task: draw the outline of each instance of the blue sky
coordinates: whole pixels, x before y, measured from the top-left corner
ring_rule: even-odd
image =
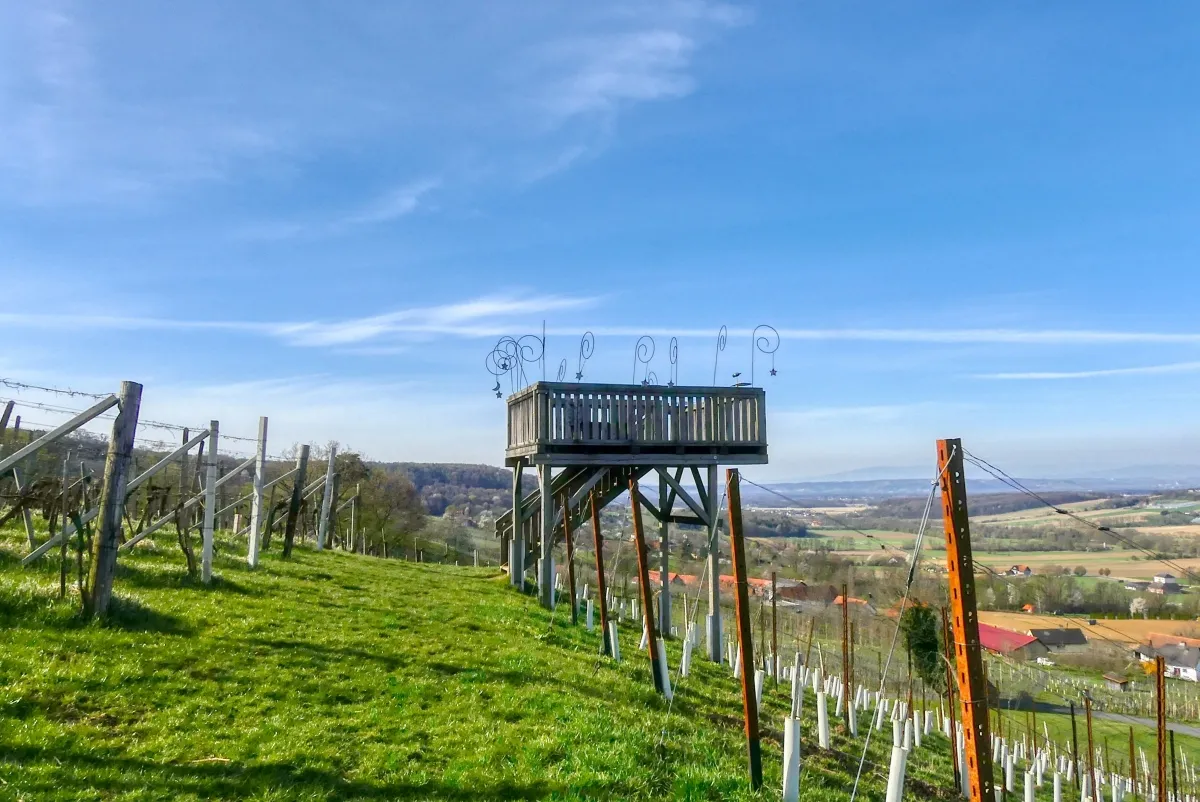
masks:
[[[776,377],[755,376],[768,388],[772,464],[755,475],[780,479],[818,476],[875,465],[930,465],[936,436],[962,436],[974,451],[1018,473],[1063,475],[1133,464],[1198,462],[1200,174],[1198,11],[1185,6],[910,3],[475,3],[277,2],[83,3],[0,0],[0,273],[7,300],[0,312],[0,376],[101,390],[126,377],[146,384],[144,416],[192,424],[218,417],[227,431],[250,435],[258,414],[271,416],[272,444],[337,439],[379,459],[501,461],[504,419],[483,360],[497,336],[547,330],[551,378],[589,328],[598,338],[586,379],[624,382],[639,333],[657,336],[656,374],[665,376],[668,338],[680,337],[680,382],[711,383],[714,335],[722,324],[731,330],[720,378],[749,367],[750,329],[764,322],[783,332]]]

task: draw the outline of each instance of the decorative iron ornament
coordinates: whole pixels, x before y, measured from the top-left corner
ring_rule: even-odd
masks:
[[[755,327],[752,333],[752,344],[750,384],[754,385],[755,359],[756,353],[760,351],[771,356],[771,363],[770,376],[776,376],[777,372],[775,367],[774,356],[780,345],[780,338],[776,329],[769,325],[763,324]],[[764,335],[759,335],[759,330],[764,330]]]
[[[568,363],[566,357],[560,361],[558,368],[556,381],[562,383],[565,379],[568,368]]]
[[[670,377],[668,383],[669,388],[678,385],[678,339],[672,336],[669,347]]]
[[[635,346],[633,366],[633,370],[632,383],[637,383],[637,369],[639,363],[647,366],[642,383],[644,385],[650,384],[650,376],[649,363],[653,358],[655,351],[655,343],[652,337],[644,335],[638,339]],[[655,384],[658,380],[655,376]]]
[[[717,386],[717,378],[719,357],[721,352],[725,349],[728,336],[728,330],[726,326],[722,325],[717,336],[714,360],[713,386]]]
[[[517,339],[507,335],[500,338],[485,359],[485,365],[490,374],[496,377],[496,383],[492,390],[498,398],[502,398],[501,385],[502,377],[508,376],[511,392],[515,393],[529,384],[526,368],[527,363],[542,362],[544,357],[544,347],[542,339],[534,335],[525,335]],[[544,363],[542,367],[544,373]]]
[[[587,331],[581,339],[577,367],[577,371],[575,375],[576,381],[581,381],[583,376],[584,367],[588,359],[590,359],[594,351],[595,338],[591,331]]]

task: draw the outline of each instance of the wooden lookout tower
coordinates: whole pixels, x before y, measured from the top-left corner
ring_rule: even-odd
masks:
[[[592,492],[601,508],[628,492],[631,480],[640,481],[639,503],[659,523],[660,577],[663,587],[658,615],[664,632],[669,633],[670,614],[668,528],[670,523],[703,526],[707,531],[709,554],[717,555],[717,525],[721,496],[717,467],[767,463],[765,391],[755,387],[647,386],[643,385],[537,382],[511,395],[507,401],[506,464],[514,470],[512,507],[495,524],[514,586],[524,587],[526,570],[540,568],[536,581],[540,603],[550,606],[554,584],[551,551],[563,537],[563,512],[570,515],[573,528],[588,520]],[[711,613],[719,610],[719,560],[710,559],[705,581]],[[721,652],[720,615],[709,618],[709,657],[719,661]],[[537,489],[526,495],[521,485],[525,469],[537,470]],[[648,484],[658,488],[656,503],[643,490]]]

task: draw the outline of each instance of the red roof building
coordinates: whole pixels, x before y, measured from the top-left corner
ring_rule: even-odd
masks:
[[[978,623],[981,646],[991,652],[1019,659],[1031,659],[1048,653],[1048,648],[1036,638],[1026,634],[982,623]]]

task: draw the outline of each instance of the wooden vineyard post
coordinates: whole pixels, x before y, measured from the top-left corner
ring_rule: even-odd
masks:
[[[118,543],[140,408],[142,384],[126,381],[121,384],[118,413],[112,429],[104,470],[99,513],[99,532],[94,542],[89,581],[90,592],[86,595],[84,601],[87,612],[91,615],[105,616],[110,602],[117,559]]]
[[[652,591],[649,580],[646,547],[642,524],[639,493],[636,478],[630,478],[629,489],[632,513],[633,528],[638,566],[638,581],[641,598],[644,631],[654,684],[659,693],[664,693],[664,684],[659,672],[658,651],[654,620]]]
[[[1136,800],[1137,794],[1137,785],[1138,781],[1136,757],[1134,734],[1132,725],[1129,728],[1129,748],[1130,770],[1130,776],[1132,788],[1132,795]]]
[[[316,542],[317,550],[321,551],[325,548],[328,532],[328,524],[330,516],[330,510],[333,500],[334,485],[333,481],[337,452],[336,446],[331,446],[328,456],[320,517],[317,522],[317,535]]]
[[[219,461],[218,454],[219,422],[214,420],[210,422],[207,461],[206,465],[204,493],[204,509],[202,523],[202,541],[201,578],[204,583],[210,583],[212,578],[212,563],[213,559],[216,500],[217,467]]]
[[[772,631],[771,672],[776,688],[779,684],[780,662],[778,648],[777,607],[777,580],[776,571],[771,571],[771,613]]]
[[[727,485],[726,492],[729,520],[732,567],[736,590],[736,606],[739,647],[742,667],[741,680],[751,786],[756,792],[762,785],[762,767],[757,700],[753,684],[753,651],[746,563],[740,503],[740,475],[736,469],[727,469]]]
[[[568,580],[571,608],[571,619],[572,625],[578,625],[578,600],[576,594],[576,576],[575,572],[573,538],[569,497],[565,492],[562,501],[564,536],[566,549]]]
[[[310,449],[309,445],[302,445],[298,456],[296,474],[293,484],[293,490],[289,505],[285,526],[284,541],[282,552],[284,558],[290,557],[293,547],[301,510],[306,479]],[[387,557],[385,543],[385,552],[382,556]]]
[[[843,582],[842,587],[842,658],[842,689],[843,717],[848,732],[849,730],[851,713],[850,706],[849,665],[849,612],[848,585]]]
[[[1087,759],[1087,766],[1092,799],[1098,801],[1100,790],[1095,764],[1095,749],[1093,735],[1093,725],[1090,692],[1085,692],[1084,697],[1086,731],[1088,752]]]
[[[1163,656],[1157,655],[1155,662],[1157,745],[1157,784],[1155,800],[1166,800],[1166,750],[1167,746],[1166,729],[1165,660]]]
[[[268,424],[268,418],[262,415],[259,419],[259,429],[258,434],[251,506],[251,517],[248,541],[248,565],[252,568],[257,567],[259,558],[261,530],[263,511],[263,499],[266,464],[266,447]]]
[[[961,775],[961,761],[959,755],[956,726],[955,706],[954,673],[952,660],[954,656],[954,650],[948,614],[946,608],[942,607],[943,646],[945,655],[947,702],[947,709],[949,724],[949,736],[953,766],[953,772],[956,790],[962,792],[964,779]]]
[[[972,802],[991,802],[995,799],[987,702],[987,695],[979,637],[973,563],[970,538],[962,446],[958,439],[938,440],[937,449],[944,529],[946,539],[949,586],[958,683],[962,702],[962,720],[967,776],[964,780]]]
[[[1069,703],[1070,707],[1071,724],[1072,732],[1072,760],[1074,764],[1074,774],[1076,790],[1080,790],[1080,781],[1079,777],[1082,767],[1079,760],[1078,751],[1078,739],[1075,706],[1073,701]]]
[[[708,466],[707,476],[709,517],[708,542],[709,557],[706,564],[708,572],[707,584],[709,607],[708,630],[708,641],[709,659],[713,662],[719,664],[723,661],[723,636],[721,623],[719,547],[718,543],[720,494],[716,490],[718,478],[718,469],[715,464]]]
[[[593,532],[597,579],[597,597],[604,655],[609,656],[613,654],[610,640],[608,620],[607,593],[604,560],[603,537],[600,525],[600,514],[594,489],[590,494],[591,519]]]

